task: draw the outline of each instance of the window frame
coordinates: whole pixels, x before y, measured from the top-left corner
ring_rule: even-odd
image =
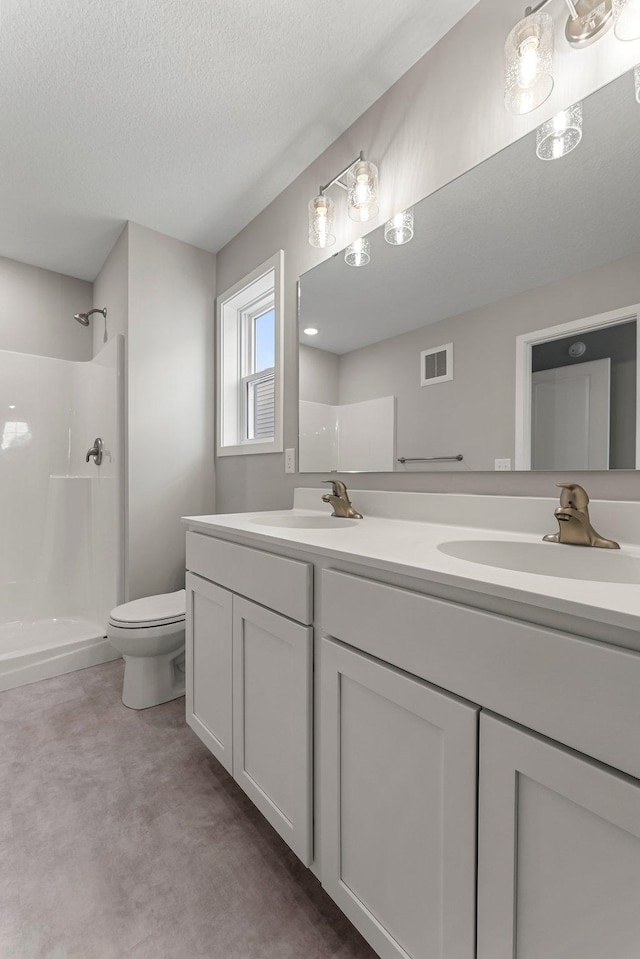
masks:
[[[283,371],[284,326],[283,307],[284,253],[280,250],[219,296],[216,301],[216,452],[218,457],[283,452]],[[264,377],[270,370],[251,374],[246,371],[253,366],[249,352],[255,349],[253,334],[247,335],[253,322],[270,308],[275,311],[274,331],[275,335],[273,376],[274,382],[274,437],[270,440],[244,438],[244,427],[248,420],[247,399],[248,381]]]

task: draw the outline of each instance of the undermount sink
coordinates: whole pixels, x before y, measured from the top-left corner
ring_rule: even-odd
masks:
[[[486,540],[463,540],[447,542],[438,545],[438,550],[447,555],[470,562],[486,566],[565,579],[627,584],[640,584],[640,559],[625,554],[616,550],[571,546],[561,544]]]
[[[342,529],[346,527],[357,525],[357,520],[334,517],[327,515],[310,516],[298,515],[282,515],[268,516],[263,518],[250,520],[254,525],[298,529]]]

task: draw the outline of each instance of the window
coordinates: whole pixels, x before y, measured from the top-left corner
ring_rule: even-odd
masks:
[[[283,255],[281,251],[218,298],[218,350],[217,371],[218,393],[218,437],[217,450],[219,456],[282,451],[282,364],[281,360],[282,298],[281,292]]]
[[[2,434],[2,438],[0,442],[0,450],[15,449],[27,445],[32,437],[28,423],[21,421],[5,421]]]

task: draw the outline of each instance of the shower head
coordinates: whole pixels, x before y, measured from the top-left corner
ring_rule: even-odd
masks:
[[[81,324],[84,326],[89,326],[89,317],[95,313],[99,313],[106,318],[107,314],[107,308],[100,309],[96,308],[91,310],[86,313],[80,313],[74,314],[74,318]]]

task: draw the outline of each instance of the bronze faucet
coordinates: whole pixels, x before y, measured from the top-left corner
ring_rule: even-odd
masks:
[[[555,509],[554,514],[558,521],[559,531],[553,534],[548,534],[543,537],[544,541],[574,545],[619,549],[619,544],[612,540],[606,539],[596,532],[590,522],[588,506],[589,498],[585,490],[576,483],[562,483],[557,485],[562,489],[559,507]]]
[[[322,498],[323,501],[332,505],[334,509],[333,516],[339,518],[346,518],[363,519],[362,514],[356,511],[352,505],[348,495],[346,486],[342,481],[330,479],[321,482],[331,484],[333,490],[332,494],[325,494]]]

